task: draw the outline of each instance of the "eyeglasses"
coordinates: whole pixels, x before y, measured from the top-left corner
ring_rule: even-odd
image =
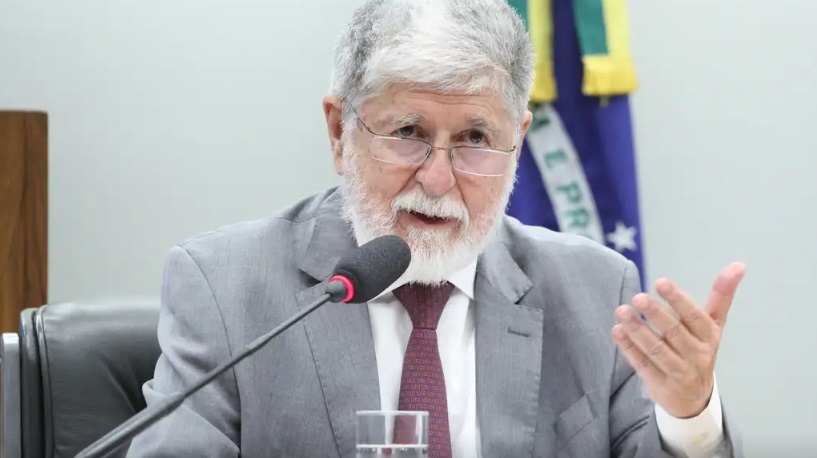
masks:
[[[448,150],[453,168],[463,173],[479,176],[490,177],[502,176],[508,171],[509,163],[512,159],[511,155],[516,149],[516,144],[508,151],[481,147],[463,146],[455,146],[451,148],[438,147],[422,140],[378,134],[371,130],[355,112],[357,121],[373,136],[369,149],[370,154],[373,159],[383,162],[408,166],[417,166],[422,164],[431,154],[434,149]]]

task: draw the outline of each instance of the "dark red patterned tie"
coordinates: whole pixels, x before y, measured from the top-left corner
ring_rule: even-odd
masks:
[[[436,328],[444,307],[454,287],[451,283],[446,283],[438,287],[410,284],[399,287],[394,292],[395,297],[401,302],[410,315],[413,326],[404,359],[398,409],[402,411],[429,411],[429,457],[433,458],[452,457],[445,381],[439,352]],[[403,428],[399,423],[395,425],[395,441],[399,442],[414,435],[414,428]]]

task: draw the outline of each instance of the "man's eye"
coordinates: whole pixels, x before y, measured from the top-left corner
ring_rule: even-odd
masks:
[[[474,145],[481,146],[486,143],[487,139],[485,135],[481,132],[477,130],[471,130],[466,133],[465,138],[469,145]]]
[[[395,131],[395,136],[402,138],[415,138],[417,134],[417,130],[416,126],[411,125],[409,126],[405,126],[401,127]]]

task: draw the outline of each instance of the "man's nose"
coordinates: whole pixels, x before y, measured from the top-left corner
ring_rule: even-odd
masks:
[[[431,154],[426,160],[416,174],[416,178],[428,195],[434,197],[442,196],[450,190],[455,184],[455,180],[454,171],[450,151],[443,148],[433,147]]]

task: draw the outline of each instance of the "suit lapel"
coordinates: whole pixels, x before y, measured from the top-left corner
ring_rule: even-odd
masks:
[[[480,259],[475,286],[476,326],[477,403],[483,456],[553,456],[593,417],[583,384],[575,369],[576,359],[568,344],[573,337],[572,333],[581,328],[575,315],[566,312],[570,308],[561,299],[564,295],[558,273],[537,280],[537,287],[532,290],[532,283],[513,258],[506,245],[500,241],[491,244]]]
[[[495,241],[488,247],[480,258],[475,285],[476,337],[476,384],[481,443],[483,456],[532,456],[536,429],[542,359],[543,325],[544,313],[541,308],[533,308],[516,303],[533,285],[513,259],[504,244]]]
[[[320,381],[332,430],[341,456],[355,456],[355,412],[359,410],[380,410],[380,397],[375,352],[368,311],[366,304],[350,304],[328,303],[303,320]],[[340,196],[336,194],[325,201],[321,207],[306,248],[301,257],[300,269],[314,278],[315,284],[297,294],[298,308],[304,308],[320,296],[324,290],[323,282],[332,274],[332,270],[341,256],[356,247],[348,227],[340,218]]]

